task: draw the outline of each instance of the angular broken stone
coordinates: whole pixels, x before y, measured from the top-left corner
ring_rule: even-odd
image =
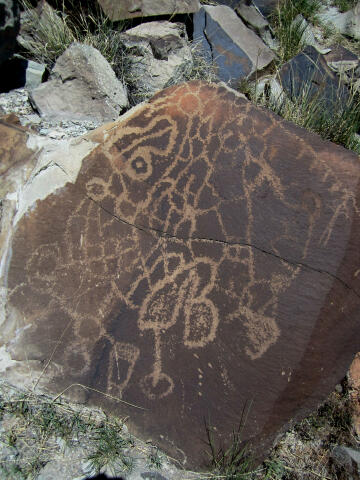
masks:
[[[360,343],[359,314],[360,303],[359,198],[360,163],[357,155],[262,110],[224,86],[194,82],[169,88],[114,123],[102,127],[76,145],[47,153],[44,148],[36,169],[24,187],[12,195],[18,206],[3,261],[2,282],[6,297],[2,316],[1,375],[13,382],[66,394],[74,400],[99,405],[120,416],[129,416],[130,431],[164,448],[184,464],[200,467],[206,457],[204,418],[216,433],[216,439],[227,441],[239,422],[244,405],[252,404],[241,437],[251,441],[260,459],[289,420],[298,420],[323,401],[345,374]]]
[[[53,69],[50,80],[40,85],[29,93],[31,100],[40,114],[48,119],[97,121],[102,122],[114,120],[119,116],[122,110],[128,106],[128,100],[126,88],[116,76],[110,65],[100,52],[92,46],[73,42],[57,60]]]
[[[246,25],[253,29],[270,48],[276,50],[279,46],[278,41],[274,38],[272,34],[272,30],[269,23],[266,19],[261,13],[259,9],[252,2],[248,2],[248,0],[241,0],[235,10],[238,15],[239,15]]]
[[[327,5],[323,5],[320,11],[317,16],[321,23],[327,26],[337,32],[343,35],[351,37],[357,40],[360,40],[360,5],[358,2],[352,9],[345,12],[340,12],[336,7],[332,7]]]
[[[261,70],[271,63],[274,58],[274,54],[253,31],[246,27],[242,21],[235,12],[230,7],[219,5],[217,6],[203,6],[198,13],[194,14],[194,41],[202,45],[206,60],[216,65],[219,78],[225,82],[235,87],[241,78],[248,77],[257,70]]]
[[[144,17],[160,15],[171,15],[185,13],[193,13],[199,10],[200,6],[199,0],[158,0],[154,1],[144,0],[123,0],[120,2],[117,0],[98,0],[98,2],[111,21],[117,21],[122,19],[138,17]]]
[[[129,29],[118,37],[124,48],[127,61],[127,84],[131,93],[131,99],[133,103],[138,103],[153,96],[155,92],[171,85],[185,81],[191,71],[193,64],[193,60],[184,24],[165,21],[156,21],[143,23],[133,28]]]
[[[283,65],[279,71],[278,77],[284,89],[292,99],[298,98],[303,98],[307,101],[314,100],[322,103],[329,113],[333,112],[337,110],[349,100],[349,92],[347,87],[335,73],[328,66],[324,55],[320,54],[313,46],[308,45],[304,50]]]
[[[251,3],[249,4],[246,0],[242,0],[244,1],[239,2],[237,8],[236,6],[236,11],[245,23],[249,25],[259,32],[259,33],[269,27],[269,22],[265,18],[255,6],[255,5]]]
[[[222,0],[217,0],[214,3],[228,6],[235,9],[241,4],[246,4],[250,6],[256,6],[259,10],[264,16],[268,16],[275,11],[278,5],[278,0]]]
[[[359,65],[359,58],[355,54],[339,44],[337,44],[330,47],[330,51],[324,56],[326,62],[330,69],[343,76],[347,71],[352,81],[357,75],[355,71]]]

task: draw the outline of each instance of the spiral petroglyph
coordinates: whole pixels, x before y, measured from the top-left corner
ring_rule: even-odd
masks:
[[[8,311],[17,312],[20,332],[11,348],[14,359],[53,364],[48,387],[55,391],[79,383],[145,408],[140,412],[89,391],[86,400],[122,414],[129,414],[135,430],[158,440],[167,449],[176,444],[193,463],[201,457],[204,415],[224,436],[237,424],[244,402],[256,398],[243,438],[262,437],[264,448],[287,421],[315,404],[343,374],[359,339],[357,320],[360,290],[354,273],[358,265],[357,243],[359,211],[357,183],[360,171],[357,156],[299,129],[258,108],[224,87],[195,82],[166,89],[133,113],[93,134],[102,141],[84,160],[75,184],[69,183],[40,202],[19,221],[12,240],[12,254],[7,275]],[[292,372],[291,378],[281,374],[284,368]]]

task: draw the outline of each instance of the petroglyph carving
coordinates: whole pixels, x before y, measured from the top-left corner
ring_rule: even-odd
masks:
[[[310,135],[305,143],[302,132],[259,109],[222,87],[196,83],[169,88],[131,115],[108,128],[103,143],[86,158],[75,184],[69,185],[37,204],[35,209],[21,219],[13,239],[8,281],[8,304],[19,310],[22,324],[30,325],[14,349],[26,351],[27,359],[51,360],[68,374],[52,379],[58,388],[79,382],[144,406],[151,412],[139,422],[148,432],[156,422],[165,431],[176,415],[200,439],[203,417],[209,409],[218,428],[232,429],[243,402],[253,397],[258,399],[255,408],[257,422],[248,426],[247,436],[258,435],[265,429],[272,432],[286,421],[282,407],[266,427],[273,406],[289,385],[281,373],[285,367],[293,371],[303,360],[305,350],[326,317],[326,330],[334,336],[341,317],[348,323],[354,343],[359,334],[352,331],[353,314],[345,314],[342,303],[346,296],[348,306],[357,304],[356,278],[341,267],[358,209],[356,190],[359,169],[352,154],[340,150],[345,169],[339,163],[339,149]],[[336,356],[340,370],[347,360],[332,342],[331,354],[321,346],[310,350]],[[190,454],[194,449],[187,439],[195,435],[173,433],[172,438]],[[318,388],[315,380],[307,394],[290,392],[289,399],[305,398]],[[226,405],[226,421],[219,417],[219,390]],[[329,313],[328,295],[334,287],[337,292]],[[297,401],[288,409],[293,415],[301,402]],[[259,387],[268,393],[259,397]],[[201,441],[195,450],[202,451]]]

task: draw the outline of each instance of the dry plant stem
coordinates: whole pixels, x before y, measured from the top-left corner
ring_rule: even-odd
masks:
[[[77,383],[74,383],[67,387],[63,390],[57,395],[53,398],[53,403],[57,400],[71,388],[75,386],[77,386],[83,388],[83,389],[93,391],[113,400],[115,400],[118,402],[123,403],[129,406],[139,409],[144,410],[148,410],[145,408],[125,401],[119,398],[106,393],[91,387],[89,387],[85,385]]]

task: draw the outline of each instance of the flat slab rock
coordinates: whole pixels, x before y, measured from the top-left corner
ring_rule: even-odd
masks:
[[[128,18],[153,16],[162,15],[171,15],[185,13],[193,13],[199,10],[200,6],[199,0],[134,0],[123,0],[119,2],[118,0],[98,0],[98,2],[110,20],[115,21]]]
[[[326,60],[331,64],[331,58],[321,54],[312,46],[308,45],[305,49],[283,65],[279,71],[278,76],[283,87],[292,99],[303,98],[316,99],[317,102],[322,102],[323,108],[328,110],[330,113],[336,111],[349,100],[349,91],[345,84],[340,80],[339,76],[330,69]],[[333,52],[333,58],[336,58],[337,52]]]
[[[194,41],[202,47],[205,59],[216,67],[218,77],[223,81],[234,87],[238,85],[240,79],[249,76],[257,70],[262,70],[272,62],[275,57],[273,53],[253,31],[246,27],[238,15],[230,7],[221,5],[215,6],[203,6],[198,13],[194,14]]]
[[[307,132],[254,105],[223,86],[194,82],[166,89],[116,122],[103,127],[86,139],[94,145],[81,161],[81,171],[16,215],[2,280],[7,290],[5,314],[2,330],[8,367],[1,375],[11,380],[25,383],[39,378],[39,386],[58,394],[65,389],[72,399],[100,406],[121,416],[130,416],[129,430],[145,439],[151,439],[186,465],[201,467],[204,459],[205,417],[225,441],[238,424],[245,404],[252,403],[242,438],[252,441],[261,459],[275,437],[293,419],[299,419],[321,403],[345,374],[360,342],[359,315],[360,304],[359,197],[360,162],[357,155]],[[54,173],[43,167],[33,179],[51,183]],[[28,181],[26,198],[30,198],[32,184]],[[72,163],[61,165],[65,174]],[[73,162],[71,150],[65,157]]]

